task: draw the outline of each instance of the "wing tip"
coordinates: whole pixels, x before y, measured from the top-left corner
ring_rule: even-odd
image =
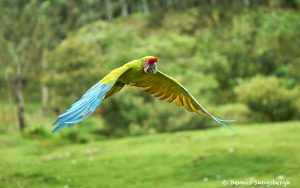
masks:
[[[67,125],[68,124],[60,124],[51,131],[52,133],[53,134],[57,132]]]
[[[222,122],[230,123],[231,122],[235,122],[235,120],[224,120],[217,118],[216,119]]]
[[[226,123],[234,122],[236,120],[224,120],[217,118],[213,116],[211,116],[216,122],[225,128],[231,131],[235,131],[235,129],[225,124]]]
[[[60,120],[61,119],[57,119],[53,124],[52,122],[52,126],[58,125]]]

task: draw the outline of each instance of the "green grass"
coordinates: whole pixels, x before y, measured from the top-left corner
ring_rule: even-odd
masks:
[[[52,187],[70,188],[87,187],[123,188],[130,187],[160,187],[164,188],[183,187],[232,187],[232,185],[222,185],[221,180],[277,180],[281,179],[288,180],[291,184],[287,187],[300,187],[300,135],[300,122],[295,122],[281,123],[257,124],[246,126],[235,126],[236,130],[232,132],[222,128],[207,130],[160,134],[145,136],[106,140],[106,141],[91,142],[87,144],[69,144],[55,147],[49,143],[53,142],[59,136],[55,135],[43,140],[31,140],[14,134],[10,135],[1,135],[0,140],[1,151],[0,158],[0,187],[25,187],[35,188]]]

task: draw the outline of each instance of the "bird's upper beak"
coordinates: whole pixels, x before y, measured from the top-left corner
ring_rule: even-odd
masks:
[[[157,62],[152,63],[150,64],[148,69],[147,72],[150,73],[155,74],[157,71]]]

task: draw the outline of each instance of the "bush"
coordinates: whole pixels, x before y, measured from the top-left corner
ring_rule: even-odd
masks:
[[[33,139],[40,139],[49,138],[51,134],[50,132],[43,127],[41,126],[33,126],[29,128],[28,128],[25,133],[25,137],[27,137]]]
[[[297,113],[297,110],[294,104],[293,104],[296,99],[299,99],[299,90],[295,89],[288,89],[282,84],[281,80],[275,77],[267,77],[257,76],[246,82],[242,82],[235,88],[235,92],[237,95],[239,101],[246,104],[252,111],[260,114],[263,120],[279,121],[286,120],[290,120],[296,117]]]

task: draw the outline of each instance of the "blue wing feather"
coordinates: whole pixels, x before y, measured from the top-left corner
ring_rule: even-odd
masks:
[[[52,130],[53,133],[58,131],[64,127],[67,126],[72,126],[73,124],[81,122],[90,116],[102,102],[105,96],[113,86],[112,84],[108,84],[102,85],[98,83],[92,87],[80,98],[69,107],[63,114],[59,115],[57,120],[53,123],[53,125],[57,125],[53,131]]]

